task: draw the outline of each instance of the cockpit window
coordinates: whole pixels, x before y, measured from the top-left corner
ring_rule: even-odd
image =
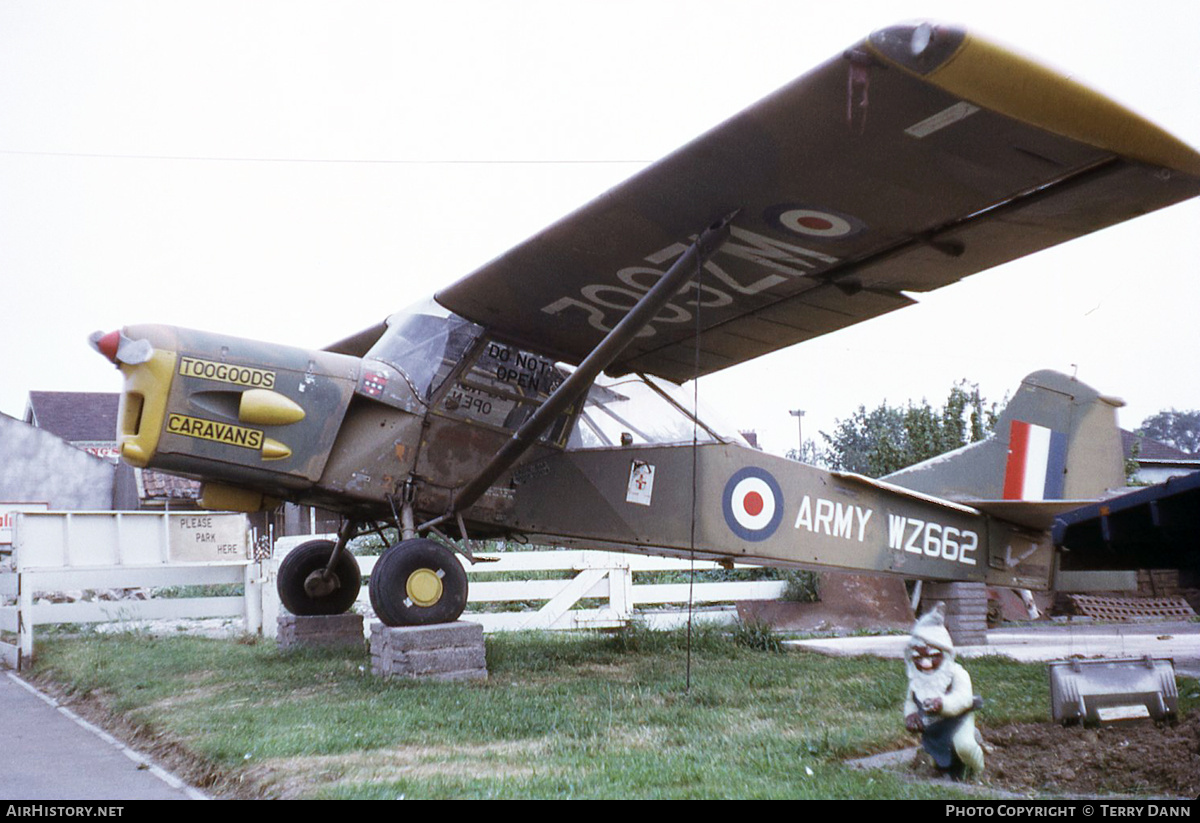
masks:
[[[405,375],[420,398],[427,403],[473,343],[484,332],[481,327],[449,312],[434,302],[429,301],[411,309],[391,316],[387,321],[387,330],[367,353],[367,357],[383,361],[399,370]]]
[[[691,409],[691,400],[671,384],[651,377],[630,376],[619,379],[598,381],[590,391],[582,413],[568,443],[569,449],[584,449],[626,445],[691,443],[694,438],[701,443],[727,439],[703,421],[710,417],[706,412],[696,418]]]
[[[484,329],[430,301],[388,317],[386,330],[365,357],[385,362],[402,372],[419,398],[445,415],[513,431],[523,424],[570,373],[571,367],[502,341],[483,339]],[[713,420],[706,410],[697,417],[691,409],[691,398],[670,383],[653,377],[631,376],[614,380],[602,378],[591,387],[581,413],[575,418],[576,405],[559,416],[539,439],[575,449],[644,444],[670,444],[732,440],[704,421]],[[572,419],[577,419],[567,438],[567,428]],[[454,374],[453,383],[445,383]]]

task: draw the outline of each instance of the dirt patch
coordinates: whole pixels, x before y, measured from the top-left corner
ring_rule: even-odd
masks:
[[[1020,724],[984,732],[985,740],[993,749],[988,756],[989,780],[1012,790],[1026,790],[1076,794],[1130,794],[1193,799],[1200,796],[1200,713],[1194,713],[1176,723],[1160,725],[1147,721],[1096,728],[1065,727],[1055,724]]]
[[[821,572],[820,577],[820,600],[816,602],[772,601],[740,601],[736,605],[739,618],[743,623],[762,622],[782,631],[825,631],[835,628],[842,631],[909,629],[915,617],[902,579],[835,572]]]
[[[1051,723],[1028,723],[981,730],[986,744],[986,772],[982,778],[972,781],[975,785],[1018,794],[1049,794],[1065,796],[1125,795],[1191,799],[1200,796],[1200,713],[1195,712],[1174,724],[1158,724],[1148,721],[1094,728],[1066,727]],[[933,777],[934,769],[921,756],[909,767],[920,776]]]

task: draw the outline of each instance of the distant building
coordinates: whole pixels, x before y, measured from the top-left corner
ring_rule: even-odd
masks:
[[[34,504],[32,508],[78,510],[110,510],[114,504],[114,479],[116,468],[113,463],[71,446],[58,437],[7,415],[0,414],[0,503],[19,511],[19,504]]]
[[[117,462],[116,434],[119,395],[111,393],[59,392],[35,392],[30,393],[24,421],[36,428],[52,433],[74,446],[103,459]]]
[[[1123,430],[1121,432],[1123,449],[1126,460],[1134,460],[1139,467],[1133,481],[1150,485],[1161,483],[1170,478],[1191,473],[1200,469],[1200,456],[1189,454],[1167,444]]]
[[[111,507],[118,510],[155,509],[197,509],[200,487],[199,482],[151,470],[137,469],[120,462],[117,438],[117,422],[120,396],[116,393],[30,391],[24,422],[34,427],[55,435],[74,447],[113,464],[115,469]]]

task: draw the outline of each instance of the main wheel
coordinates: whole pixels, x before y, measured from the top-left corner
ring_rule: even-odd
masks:
[[[450,550],[433,540],[417,538],[395,544],[384,552],[371,572],[368,585],[371,604],[378,618],[387,626],[424,625],[453,622],[458,619],[466,605],[468,585],[466,573],[462,565]]]
[[[289,553],[278,567],[277,588],[281,602],[288,611],[297,616],[330,615],[341,614],[349,610],[361,591],[361,572],[356,559],[346,549],[341,553],[329,579],[321,576],[336,545],[329,540],[316,540],[302,544]]]

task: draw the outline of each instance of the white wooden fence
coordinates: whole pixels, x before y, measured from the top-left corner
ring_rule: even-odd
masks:
[[[261,569],[250,557],[245,515],[206,513],[173,514],[133,512],[28,512],[17,515],[11,567],[0,571],[0,661],[17,670],[33,651],[33,633],[35,625],[224,617],[243,618],[248,632],[261,630]],[[232,584],[244,586],[244,595],[221,597],[167,597],[147,599],[75,599],[69,602],[53,602],[46,596],[54,593],[193,586]]]
[[[32,656],[35,625],[219,618],[241,618],[247,632],[275,636],[280,606],[273,578],[285,552],[306,541],[334,537],[317,535],[279,538],[271,560],[254,561],[244,515],[202,513],[34,512],[18,514],[12,568],[0,570],[0,663],[16,669]],[[636,617],[657,628],[680,624],[687,616],[677,605],[691,603],[700,608],[699,619],[732,620],[733,610],[703,611],[705,606],[736,601],[778,599],[786,585],[782,581],[679,583],[646,582],[645,573],[703,571],[720,568],[714,563],[595,551],[545,550],[498,552],[496,562],[464,563],[470,580],[469,604],[488,604],[489,610],[470,610],[463,618],[483,624],[485,630],[616,628]],[[138,599],[50,601],[51,593],[200,586],[214,584],[242,585],[242,596],[179,596]],[[359,556],[365,581],[377,558]],[[365,585],[356,604],[361,612],[370,609]]]
[[[677,625],[688,616],[678,608],[690,602],[700,607],[743,600],[778,600],[787,585],[784,581],[651,583],[637,578],[651,572],[711,571],[722,568],[714,562],[698,561],[599,551],[575,550],[542,550],[538,551],[509,551],[488,555],[496,561],[471,564],[460,557],[470,581],[468,604],[532,604],[519,611],[468,611],[463,618],[483,625],[485,632],[534,629],[555,630],[622,627],[636,617],[657,629]],[[336,539],[333,535],[285,537],[276,541],[274,556],[266,571],[272,583],[263,587],[264,633],[273,634],[280,607],[273,581],[275,568],[290,549],[312,539]],[[364,579],[368,577],[377,557],[359,556]],[[700,619],[732,620],[732,610],[721,613],[701,612]],[[365,585],[357,603],[360,611],[370,606]],[[645,607],[655,605],[673,607],[649,612]],[[535,579],[548,572],[555,579]],[[518,579],[495,580],[502,576]],[[534,579],[519,579],[528,574]]]

